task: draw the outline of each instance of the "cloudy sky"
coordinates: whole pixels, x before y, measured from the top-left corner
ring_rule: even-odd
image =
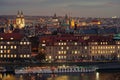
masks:
[[[22,10],[24,13],[24,15],[48,15],[50,16],[54,14],[55,13],[60,16],[65,16],[63,15],[68,14],[72,16],[85,17],[105,17],[120,16],[120,0],[0,0],[0,15],[16,15],[18,10]]]

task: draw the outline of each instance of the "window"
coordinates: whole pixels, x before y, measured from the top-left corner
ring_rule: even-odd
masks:
[[[2,36],[0,39],[1,40],[3,40]]]
[[[28,59],[30,56],[31,55],[27,55]]]
[[[7,55],[8,59],[10,56],[11,55]]]
[[[62,46],[61,49],[64,49]]]
[[[0,53],[3,53],[3,50],[0,50]]]
[[[66,54],[66,51],[64,51],[64,54]]]
[[[6,55],[4,55],[4,58],[6,58]]]
[[[24,42],[24,45],[26,45],[26,42]]]
[[[6,46],[4,46],[4,49],[6,49]]]
[[[10,39],[12,40],[15,39],[11,37]]]
[[[11,59],[13,56],[14,55],[11,55]]]
[[[23,55],[20,55],[21,58],[23,58]]]
[[[14,46],[14,50],[15,49],[18,47]]]
[[[73,43],[76,45],[77,45],[77,42]]]
[[[31,42],[27,42],[28,46],[30,43]]]
[[[49,56],[49,60],[50,59],[53,57]]]
[[[63,44],[66,45],[66,43]]]
[[[16,58],[16,55],[14,55],[14,58]]]
[[[75,51],[75,54],[77,54],[77,51]]]
[[[2,54],[0,57],[2,58],[3,56]]]
[[[26,55],[24,55],[24,58],[26,58]]]
[[[10,50],[7,50],[7,53],[10,53]]]
[[[42,44],[42,46],[46,46],[46,44]]]
[[[20,42],[21,46],[23,43],[24,42]]]
[[[67,51],[69,48],[70,47],[66,47]]]
[[[3,49],[3,46],[0,46],[1,49]]]
[[[6,50],[4,50],[4,53],[6,53]]]
[[[58,44],[61,45],[61,43]]]
[[[13,49],[13,46],[11,46],[11,49]]]
[[[84,48],[85,49],[87,49],[86,45]]]
[[[7,44],[10,44],[10,42],[7,42]]]

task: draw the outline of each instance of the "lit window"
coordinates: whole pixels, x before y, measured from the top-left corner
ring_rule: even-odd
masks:
[[[46,46],[46,44],[42,44],[42,46]]]
[[[59,52],[58,50],[58,54],[61,54],[60,50]]]
[[[27,55],[28,59],[30,56],[31,55]]]
[[[21,59],[23,56],[24,55],[20,55]]]
[[[2,36],[0,39],[3,40]]]
[[[59,59],[61,59],[61,56],[58,56]]]
[[[0,53],[3,53],[3,50],[0,50]]]
[[[24,58],[26,58],[26,55],[24,55]]]
[[[14,46],[14,50],[15,49],[18,47]]]
[[[8,59],[10,56],[11,55],[7,55]]]
[[[50,59],[53,57],[49,56],[49,60]]]
[[[60,42],[59,45],[61,45]]]
[[[66,51],[64,51],[64,54],[66,54]]]
[[[84,48],[87,49],[86,45]]]
[[[61,49],[64,49],[62,46]]]
[[[10,56],[13,57],[13,55]]]
[[[4,50],[4,53],[6,53],[6,50]]]
[[[6,46],[4,46],[4,49],[6,49]]]
[[[3,56],[4,55],[1,55],[1,59]]]
[[[14,55],[14,58],[16,58],[16,55]]]
[[[13,46],[11,46],[11,49],[13,49]]]
[[[31,42],[27,42],[28,46],[30,43]]]
[[[10,44],[10,42],[7,42],[7,44]]]
[[[15,39],[11,37],[10,39],[12,40]]]
[[[10,50],[7,50],[7,53],[10,53]]]
[[[6,58],[6,55],[3,56]]]
[[[0,46],[1,49],[3,49],[3,46]]]
[[[63,44],[66,45],[66,43]]]
[[[64,59],[66,59],[66,56],[64,56]]]
[[[77,42],[73,43],[76,45],[77,45]]]
[[[24,42],[20,42],[21,46],[23,43]]]
[[[27,42],[24,42],[24,46],[26,43]]]
[[[70,47],[66,47],[67,51],[69,48]]]
[[[75,51],[75,54],[77,54],[77,51]]]

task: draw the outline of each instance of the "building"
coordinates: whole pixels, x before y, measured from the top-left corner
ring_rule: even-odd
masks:
[[[12,60],[12,61],[16,60],[20,60],[29,59],[31,56],[31,43],[28,39],[28,38],[18,33],[1,33],[0,36],[0,60],[2,60],[3,62],[3,60],[7,61]]]
[[[16,28],[17,28],[21,29],[25,27],[25,21],[24,16],[22,10],[20,13],[19,10],[17,15],[16,22]]]
[[[118,40],[114,40],[112,36],[83,36],[77,35],[79,36],[73,35],[49,35],[51,36],[46,36],[40,37],[39,51],[39,53],[45,53],[46,55],[46,60],[49,61],[56,61],[61,62],[72,61],[76,62],[74,61],[101,61],[106,60],[104,61],[109,60],[119,60],[120,54],[120,41]]]

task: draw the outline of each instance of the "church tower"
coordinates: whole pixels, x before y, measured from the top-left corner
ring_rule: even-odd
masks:
[[[21,29],[25,27],[25,21],[22,10],[20,13],[18,10],[16,21],[16,28],[17,28]]]

